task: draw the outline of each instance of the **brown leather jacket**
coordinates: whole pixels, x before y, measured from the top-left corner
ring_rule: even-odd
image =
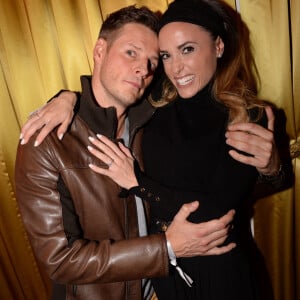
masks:
[[[49,276],[54,282],[66,285],[66,299],[103,299],[108,300],[141,299],[141,278],[164,276],[168,274],[168,257],[164,234],[154,235],[138,238],[137,215],[135,200],[132,196],[125,198],[119,198],[120,187],[108,178],[95,173],[88,167],[89,163],[104,165],[87,151],[88,137],[100,133],[113,138],[116,126],[116,116],[114,108],[103,109],[95,104],[88,77],[82,77],[83,92],[79,112],[62,141],[57,140],[55,131],[51,133],[39,147],[33,147],[34,137],[29,144],[18,147],[15,175],[17,199],[25,226],[36,257]],[[130,131],[130,145],[137,158],[140,159],[140,142],[141,134],[138,129],[152,116],[152,110],[145,109],[147,102],[130,109],[129,115]]]

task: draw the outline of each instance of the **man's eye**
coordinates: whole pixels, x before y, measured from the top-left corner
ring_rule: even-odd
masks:
[[[157,67],[157,64],[153,62],[149,61],[151,62],[149,62],[151,71],[155,71]]]
[[[136,55],[135,51],[131,50],[127,50],[126,53],[130,56],[135,57]]]
[[[169,54],[167,53],[160,53],[160,56],[161,60],[165,60],[169,58]]]

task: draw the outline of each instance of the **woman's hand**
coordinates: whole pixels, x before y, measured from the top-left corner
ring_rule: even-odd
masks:
[[[38,146],[44,139],[56,126],[60,125],[57,130],[57,135],[60,140],[62,139],[73,117],[74,113],[73,109],[76,103],[77,98],[75,93],[67,91],[63,91],[59,96],[54,98],[48,103],[37,110],[31,113],[27,121],[22,128],[20,137],[22,145],[27,143],[31,137],[37,130],[41,129],[41,130],[36,139],[34,145]]]
[[[120,186],[126,189],[129,189],[133,187],[138,186],[138,183],[134,171],[134,159],[129,149],[120,142],[117,145],[111,141],[106,137],[101,135],[97,135],[98,139],[91,137],[88,138],[95,147],[88,146],[88,150],[95,156],[105,163],[107,164],[108,168],[102,168],[92,164],[88,165],[92,170],[100,174],[110,177],[114,181]]]

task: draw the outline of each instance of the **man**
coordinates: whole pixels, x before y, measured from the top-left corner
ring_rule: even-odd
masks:
[[[158,46],[156,34],[157,18],[148,8],[137,8],[130,6],[111,14],[104,22],[94,49],[94,66],[92,78],[82,77],[82,93],[79,111],[63,140],[58,142],[53,131],[38,148],[31,142],[18,148],[16,163],[16,194],[24,224],[29,236],[35,255],[54,283],[52,298],[56,300],[63,299],[140,299],[146,295],[145,282],[140,279],[167,275],[171,250],[179,257],[185,257],[193,255],[217,255],[231,250],[236,245],[232,244],[221,247],[226,238],[229,225],[235,212],[231,211],[220,219],[200,224],[192,224],[186,221],[187,216],[198,207],[198,203],[194,202],[183,206],[169,228],[167,234],[146,235],[146,218],[142,202],[132,197],[120,198],[121,188],[108,178],[96,174],[89,167],[89,163],[108,168],[111,162],[97,160],[87,150],[88,137],[99,133],[113,139],[128,138],[128,144],[135,153],[137,158],[141,164],[140,129],[152,115],[152,108],[147,101],[136,103],[150,83],[155,69],[158,63]]]

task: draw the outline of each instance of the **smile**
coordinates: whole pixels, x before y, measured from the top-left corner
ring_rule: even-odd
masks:
[[[193,81],[195,77],[194,75],[191,75],[184,77],[176,80],[177,84],[183,86],[188,84],[192,81]]]

